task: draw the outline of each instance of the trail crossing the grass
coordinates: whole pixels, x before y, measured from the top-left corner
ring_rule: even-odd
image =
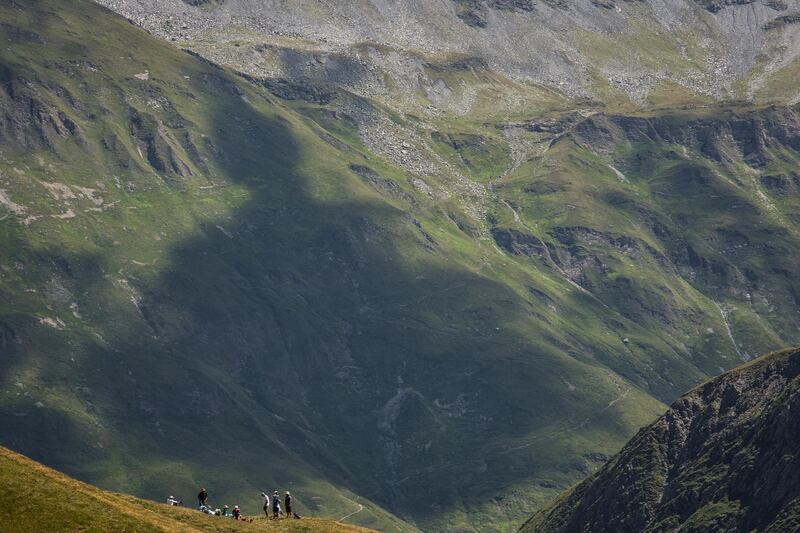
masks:
[[[358,496],[355,501],[353,500],[349,500],[358,506],[358,509],[344,516],[336,521],[340,523],[349,518],[363,511],[364,510],[364,506],[362,504],[358,503]]]

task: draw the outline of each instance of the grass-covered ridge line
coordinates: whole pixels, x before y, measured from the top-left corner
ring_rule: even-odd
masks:
[[[7,533],[36,531],[61,532],[75,531],[111,533],[116,531],[135,532],[161,531],[193,533],[206,532],[229,532],[330,533],[367,532],[367,529],[313,518],[274,521],[256,517],[253,522],[237,521],[228,518],[212,517],[191,509],[170,506],[117,493],[108,492],[75,480],[0,446],[0,485],[4,488],[0,494],[0,504],[10,511],[0,516],[0,528]]]

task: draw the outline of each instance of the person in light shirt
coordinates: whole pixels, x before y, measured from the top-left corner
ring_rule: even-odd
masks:
[[[261,493],[261,494],[263,498],[263,510],[265,514],[266,518],[269,518],[269,513],[270,499],[269,495],[264,492]]]

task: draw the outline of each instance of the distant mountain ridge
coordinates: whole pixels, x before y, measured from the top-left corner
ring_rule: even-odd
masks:
[[[673,531],[784,532],[800,530],[800,423],[800,349],[793,349],[766,356],[714,379],[683,396],[657,421],[643,429],[602,469],[538,513],[521,529],[525,532],[548,533]]]

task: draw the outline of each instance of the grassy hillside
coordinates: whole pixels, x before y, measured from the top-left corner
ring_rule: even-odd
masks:
[[[798,334],[798,290],[792,267],[798,261],[797,112],[790,108],[663,109],[646,117],[565,112],[508,123],[495,116],[440,116],[432,125],[344,91],[244,77],[174,48],[93,3],[73,0],[1,3],[0,128],[0,443],[98,486],[159,500],[170,492],[188,501],[204,485],[214,497],[258,511],[258,491],[288,488],[297,495],[300,514],[340,518],[382,530],[507,530],[572,482],[592,472],[680,392],[758,351],[794,341]]]
[[[258,518],[252,523],[205,515],[197,511],[138,499],[127,495],[107,492],[73,479],[0,446],[0,503],[6,511],[0,518],[0,528],[6,533],[79,531],[88,532],[151,532],[155,531],[184,532],[234,532],[341,533],[370,531],[365,529],[312,518],[275,521]]]
[[[15,44],[3,48],[2,197],[22,207],[3,212],[0,231],[3,252],[0,305],[3,359],[1,405],[10,422],[2,428],[2,442],[88,481],[160,500],[167,491],[188,499],[202,483],[213,493],[242,501],[246,512],[258,510],[258,491],[289,487],[297,492],[300,513],[340,517],[364,507],[358,520],[388,528],[399,521],[346,489],[352,475],[327,448],[327,435],[297,390],[322,378],[302,358],[318,359],[307,350],[311,325],[291,317],[308,306],[292,287],[291,270],[280,265],[300,260],[284,249],[308,250],[304,228],[324,219],[311,197],[336,194],[335,182],[347,179],[348,163],[307,124],[284,112],[256,87],[159,42],[125,21],[89,3],[36,2],[1,5],[4,36]],[[308,178],[317,175],[331,186],[315,190]],[[296,332],[296,341],[279,335],[287,325]],[[330,464],[334,485],[317,466]],[[319,390],[321,403],[332,399]]]

